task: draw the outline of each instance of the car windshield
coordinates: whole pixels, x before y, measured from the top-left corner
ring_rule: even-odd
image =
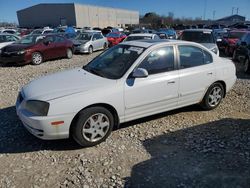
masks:
[[[110,79],[118,79],[122,77],[135,61],[143,52],[145,48],[128,45],[125,45],[121,44],[111,48],[95,58],[90,63],[83,67],[83,69],[87,71],[102,77]]]
[[[132,41],[137,40],[148,39],[152,39],[152,37],[150,36],[129,36],[123,41]]]
[[[120,34],[118,33],[110,33],[106,35],[106,37],[115,38],[121,37],[120,36]]]
[[[228,38],[234,38],[239,39],[246,33],[242,32],[230,32],[228,36]]]
[[[206,31],[202,32],[183,32],[181,39],[183,40],[195,42],[200,43],[215,43],[213,36],[211,32],[207,32]]]
[[[24,37],[16,42],[14,43],[19,44],[25,44],[29,45],[37,43],[42,40],[45,36],[33,35],[29,35],[25,37]]]
[[[87,40],[87,41],[91,40],[91,38],[93,34],[91,33],[82,33],[80,34],[74,39],[79,40]]]

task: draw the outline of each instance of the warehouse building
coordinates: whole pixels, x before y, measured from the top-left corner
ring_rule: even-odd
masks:
[[[33,6],[17,11],[18,22],[20,27],[26,27],[30,28],[50,26],[55,27],[60,25],[64,25],[80,27],[99,27],[103,28],[108,26],[117,27],[123,27],[131,25],[139,24],[139,12],[121,9],[112,8],[95,6],[78,4],[74,3],[66,3],[58,4],[51,3],[47,4],[40,4]]]

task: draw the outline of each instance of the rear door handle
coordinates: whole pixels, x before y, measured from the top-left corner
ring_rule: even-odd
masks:
[[[212,72],[208,72],[207,75],[212,75],[214,73]]]
[[[176,82],[173,80],[171,80],[166,83],[170,84],[174,84]]]

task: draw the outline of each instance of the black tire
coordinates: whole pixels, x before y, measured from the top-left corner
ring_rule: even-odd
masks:
[[[103,46],[103,48],[105,51],[108,46],[106,42],[105,42]]]
[[[232,56],[231,55],[229,51],[229,47],[227,46],[225,49],[225,55],[228,57]]]
[[[88,147],[96,145],[106,140],[106,138],[110,135],[112,130],[113,130],[114,124],[114,118],[111,112],[105,108],[101,107],[90,107],[80,112],[75,122],[75,124],[72,124],[72,129],[71,133],[74,140],[80,145],[84,147]],[[103,128],[99,128],[103,125],[98,124],[99,116],[99,115],[103,114],[102,121],[104,120],[108,120],[109,121],[104,121],[104,123],[108,123],[109,125],[104,131]],[[94,135],[95,133],[98,140],[89,141],[92,139],[92,133],[89,133],[89,131],[94,132]],[[96,116],[98,117],[96,121],[97,122],[93,121],[93,123],[97,123],[95,125],[91,125],[91,121],[90,119],[95,117]],[[103,137],[99,135],[98,131],[102,131],[104,133]],[[84,130],[88,130],[88,131],[84,133]]]
[[[250,73],[250,65],[249,58],[245,58],[247,59],[244,61],[244,72],[246,73]]]
[[[88,51],[89,54],[92,54],[93,52],[93,47],[91,46],[89,46]]]
[[[225,90],[222,84],[220,83],[215,83],[211,85],[208,89],[201,103],[200,104],[201,107],[205,110],[211,110],[216,108],[221,102],[225,94]],[[216,90],[217,88],[218,90],[217,89],[218,93],[218,96],[214,97],[212,93]],[[210,98],[213,97],[215,98]],[[220,99],[219,97],[220,95]]]
[[[237,61],[238,59],[237,58],[237,54],[235,49],[233,52],[232,59],[233,61]]]
[[[34,65],[38,65],[42,63],[43,61],[43,57],[41,53],[39,52],[36,52],[32,53],[32,64]]]
[[[66,56],[69,60],[70,59],[73,57],[73,53],[72,49],[68,48],[66,52]]]

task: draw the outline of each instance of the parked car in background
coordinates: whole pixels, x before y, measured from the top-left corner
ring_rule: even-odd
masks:
[[[242,38],[245,33],[250,32],[250,31],[244,30],[232,30],[230,31],[229,31],[227,35],[225,35],[222,41],[222,46],[223,44],[225,54],[228,56],[232,56],[235,50],[237,42]]]
[[[2,29],[1,28],[0,33],[5,33],[18,35],[21,33],[18,33],[16,29]]]
[[[16,41],[20,39],[21,38],[17,36],[12,34],[4,33],[0,33],[0,49],[6,46],[11,44]]]
[[[158,40],[161,38],[156,34],[144,33],[141,33],[137,34],[131,34],[124,39],[123,42],[130,41],[140,40],[147,39],[154,40]]]
[[[186,29],[188,30],[184,30],[179,38],[181,40],[196,42],[201,44],[206,47],[210,50],[212,51],[219,56],[219,50],[214,37],[212,30],[208,29]]]
[[[75,38],[72,41],[74,45],[74,52],[79,53],[90,53],[90,54],[94,51],[95,51],[108,48],[108,42],[106,37],[104,37],[100,31],[88,31],[90,32],[85,32],[81,33]]]
[[[26,64],[31,63],[35,65],[41,64],[43,62],[50,59],[61,58],[63,57],[72,58],[73,43],[69,40],[62,36],[58,35],[53,35],[49,34],[51,35],[28,35],[17,41],[1,49],[0,54],[0,62],[5,64],[9,63]]]
[[[157,31],[166,33],[166,35],[167,35],[169,39],[177,39],[177,34],[174,29],[162,28]]]
[[[53,29],[47,28],[45,29],[36,29],[31,32],[30,35],[43,35],[53,33]]]
[[[105,35],[105,37],[110,33],[115,32],[119,32],[119,30],[115,28],[108,27],[108,28],[101,29],[103,30],[101,31],[104,37]]]
[[[250,73],[250,32],[246,33],[245,34],[237,43],[235,50],[233,54],[233,60],[238,60],[242,62],[243,60],[244,64],[244,72],[249,73]]]
[[[156,34],[162,39],[168,39],[168,35],[164,32],[158,32],[154,33]]]
[[[39,138],[48,140],[68,138],[71,137],[82,146],[92,146],[100,143],[108,137],[113,129],[119,127],[119,124],[140,118],[198,103],[204,110],[211,110],[217,107],[234,84],[236,80],[236,73],[235,66],[231,60],[221,58],[200,44],[182,41],[149,40],[147,41],[133,41],[119,44],[109,49],[95,58],[84,67],[57,73],[40,78],[31,82],[22,88],[18,96],[16,104],[16,111],[24,126],[34,135]]]
[[[124,34],[120,32],[112,32],[107,35],[106,35],[109,45],[108,43],[109,47],[110,47],[118,44],[124,40],[127,36]]]

